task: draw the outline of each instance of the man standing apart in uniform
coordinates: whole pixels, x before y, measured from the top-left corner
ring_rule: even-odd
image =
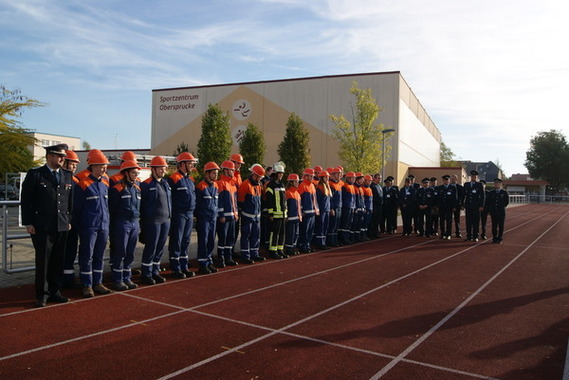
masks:
[[[488,199],[486,200],[488,207],[488,211],[491,217],[492,225],[493,243],[502,244],[506,210],[505,210],[509,203],[509,196],[508,192],[502,189],[502,180],[498,178],[494,178],[494,190],[488,191]]]
[[[485,193],[483,185],[477,181],[478,173],[475,169],[470,172],[471,176],[470,182],[464,183],[464,194],[465,192],[464,204],[466,216],[466,222],[467,236],[466,241],[471,241],[475,242],[478,241],[480,218],[480,213],[484,210],[485,198]]]
[[[176,157],[177,165],[178,170],[168,178],[168,183],[171,189],[172,201],[172,215],[169,236],[169,261],[173,276],[180,279],[194,276],[194,272],[188,271],[188,266],[189,259],[188,250],[190,243],[193,224],[194,212],[196,205],[196,199],[194,182],[190,174],[197,160],[190,152],[183,152]]]
[[[151,176],[141,183],[141,228],[145,246],[142,255],[142,283],[146,285],[153,285],[157,283],[163,283],[167,280],[160,275],[160,264],[169,230],[171,214],[171,189],[168,183],[164,178],[167,168],[167,162],[162,156],[154,156],[150,162],[151,172]]]
[[[69,217],[71,212],[73,179],[71,172],[61,170],[66,154],[67,145],[61,144],[54,146],[46,147],[46,164],[42,167],[29,170],[22,185],[21,202],[22,222],[31,236],[35,252],[35,287],[36,307],[43,307],[48,302],[66,303],[70,300],[60,294],[67,232],[70,228]]]

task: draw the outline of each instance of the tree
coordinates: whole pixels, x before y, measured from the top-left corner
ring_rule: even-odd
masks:
[[[5,173],[14,172],[26,171],[35,165],[32,152],[30,151],[29,146],[33,146],[38,142],[31,134],[32,130],[24,128],[18,118],[21,116],[24,109],[44,106],[45,104],[34,99],[28,98],[22,95],[20,90],[9,90],[3,86],[0,86],[2,93],[0,99],[0,178],[5,178]]]
[[[177,145],[176,149],[173,154],[174,156],[178,156],[180,154],[184,152],[189,152],[189,145],[182,141],[181,143]]]
[[[89,151],[90,149],[91,151],[91,147],[90,143],[84,140],[83,140],[82,144],[83,150]]]
[[[382,148],[382,130],[385,129],[382,123],[376,123],[376,120],[383,110],[377,104],[372,95],[371,89],[360,89],[357,82],[354,82],[349,92],[355,96],[356,100],[355,104],[351,103],[351,122],[343,115],[338,116],[330,115],[330,118],[335,125],[333,134],[340,143],[340,148],[339,155],[348,170],[369,173],[377,172],[381,166]],[[386,143],[386,152],[390,149],[389,143]]]
[[[524,164],[528,170],[531,177],[535,179],[545,180],[550,183],[549,191],[554,194],[561,190],[566,189],[569,185],[569,145],[566,138],[560,131],[554,130],[540,132],[530,140],[530,148],[526,153],[526,160]]]
[[[287,173],[296,173],[300,175],[311,163],[309,142],[310,144],[310,135],[308,130],[304,127],[302,119],[295,113],[291,113],[286,124],[285,136],[279,145],[277,151],[281,161],[285,163],[286,167],[285,169]]]
[[[442,141],[441,140],[440,147],[440,166],[443,167],[454,167],[461,166],[461,163],[456,160],[456,157],[453,151]]]
[[[203,172],[203,167],[206,163],[211,161],[215,162],[219,165],[228,158],[231,152],[232,142],[230,131],[230,119],[228,113],[224,113],[218,105],[209,104],[207,110],[202,119],[202,132],[197,145],[197,151],[199,160],[198,165],[199,173]]]
[[[263,134],[254,123],[249,123],[247,128],[240,143],[240,153],[243,157],[245,163],[242,172],[243,177],[249,176],[249,168],[256,163],[263,165],[263,163],[266,146]]]

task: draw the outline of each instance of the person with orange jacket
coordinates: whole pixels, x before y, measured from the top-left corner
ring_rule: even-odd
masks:
[[[354,215],[356,207],[356,192],[354,184],[356,176],[354,172],[348,172],[345,177],[345,181],[342,187],[342,212],[339,231],[339,239],[341,244],[344,245],[353,244],[353,239],[352,226],[354,219]]]
[[[126,161],[133,161],[137,164],[137,158],[133,151],[125,151],[121,156],[121,165]],[[118,172],[113,175],[109,177],[109,183],[111,189],[117,182],[123,180],[124,176],[121,170],[119,168],[119,172]],[[138,179],[137,180],[137,182],[141,182]]]
[[[212,258],[215,241],[216,223],[218,215],[218,197],[219,193],[218,186],[216,182],[220,167],[214,162],[209,162],[204,165],[205,178],[196,187],[196,214],[197,224],[196,228],[198,237],[198,252],[197,252],[199,267],[198,274],[210,274],[219,271],[214,267]]]
[[[241,154],[235,153],[237,154],[232,154],[229,158],[230,161],[232,161],[235,167],[233,179],[235,185],[238,190],[241,185],[242,179],[240,171],[241,166],[244,164],[244,160]],[[234,240],[236,243],[240,232],[240,218],[235,221],[235,235]],[[238,259],[240,256],[234,252],[234,247],[232,247],[232,256],[234,260]]]
[[[327,245],[331,247],[339,247],[338,233],[340,225],[342,206],[342,187],[344,183],[341,179],[342,174],[341,167],[327,169],[330,175],[329,183],[332,193],[330,204],[331,211],[330,216],[327,238]]]
[[[182,152],[176,157],[177,167],[178,170],[170,176],[167,180],[171,189],[172,201],[172,213],[169,234],[169,243],[168,247],[169,255],[169,262],[173,277],[180,279],[194,276],[194,272],[188,270],[189,266],[189,258],[188,249],[190,245],[194,216],[194,212],[196,205],[196,198],[194,182],[190,175],[197,160],[190,152]]]
[[[218,218],[217,231],[218,235],[217,254],[217,261],[216,266],[222,268],[226,266],[236,266],[237,262],[233,260],[232,254],[235,243],[235,225],[239,217],[237,203],[237,188],[234,181],[235,164],[230,160],[225,160],[221,166],[221,174],[220,178],[217,182],[219,192],[218,205]]]
[[[364,176],[364,182],[362,187],[364,195],[364,213],[362,227],[360,236],[361,240],[369,240],[369,227],[373,210],[373,193],[371,187],[372,179],[371,175],[368,174]]]
[[[302,220],[302,215],[300,203],[300,194],[298,193],[299,177],[296,173],[290,173],[287,178],[288,183],[285,194],[287,205],[286,232],[285,233],[285,246],[284,253],[289,256],[298,255],[297,247],[299,232],[299,225]]]
[[[363,224],[363,220],[365,212],[364,197],[363,184],[364,180],[364,176],[360,171],[354,174],[356,176],[354,184],[355,196],[355,206],[354,217],[351,228],[351,238],[352,242],[358,242],[362,241],[361,230]]]
[[[319,214],[318,203],[316,197],[316,189],[313,183],[314,170],[311,168],[307,168],[303,173],[302,181],[299,185],[298,192],[301,198],[302,221],[299,227],[299,237],[300,253],[307,253],[312,252],[310,245],[312,240],[315,224],[315,216]]]
[[[264,257],[259,256],[261,204],[262,189],[260,183],[260,179],[264,176],[265,172],[264,168],[259,164],[255,164],[250,168],[251,174],[246,180],[244,180],[238,190],[238,205],[241,212],[240,216],[241,224],[241,262],[247,264],[251,264],[255,262],[264,261]]]
[[[172,210],[171,189],[168,181],[164,178],[168,165],[165,159],[160,156],[155,156],[150,160],[151,176],[141,183],[141,220],[140,222],[142,239],[145,245],[142,254],[142,272],[141,283],[147,285],[153,285],[157,283],[163,283],[167,280],[160,275],[160,264],[169,230]]]
[[[320,170],[318,173],[319,181],[316,190],[316,195],[319,212],[315,219],[315,236],[316,246],[320,249],[329,249],[327,242],[327,235],[330,216],[335,212],[331,208],[332,191],[329,182],[329,173],[325,170]]]

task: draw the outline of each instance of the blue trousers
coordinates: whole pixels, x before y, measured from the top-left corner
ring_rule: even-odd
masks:
[[[88,286],[90,287],[102,283],[102,279],[104,262],[103,259],[108,239],[109,233],[109,229],[87,228],[80,228],[79,235],[80,240],[79,249],[80,279],[83,286]]]
[[[330,212],[321,210],[319,215],[315,217],[315,230],[316,244],[319,246],[325,246],[327,241],[327,236],[328,228],[330,217]]]
[[[180,213],[172,215],[169,236],[169,260],[171,271],[186,271],[188,268],[188,249],[190,244],[193,225],[193,212],[187,213]]]
[[[329,244],[338,245],[338,232],[342,213],[341,212],[341,208],[334,209],[334,215],[331,215],[329,219],[328,229],[327,236],[327,241]]]
[[[200,266],[208,266],[213,264],[212,259],[212,255],[215,243],[216,220],[215,218],[211,219],[211,220],[199,217],[197,221],[198,248],[197,253],[198,261]]]
[[[139,235],[139,221],[137,220],[132,221],[128,220],[117,220],[112,223],[111,233],[112,235],[114,250],[112,257],[112,278],[114,282],[125,281],[130,281],[131,277],[131,267],[134,260],[135,251]]]
[[[63,273],[63,283],[68,284],[72,283],[75,277],[75,270],[74,263],[77,257],[78,251],[78,241],[79,239],[77,231],[73,226],[67,233]]]
[[[340,224],[339,231],[339,238],[342,243],[351,243],[352,241],[351,227],[353,222],[354,214],[354,209],[350,208],[342,208]]]
[[[306,249],[310,248],[310,244],[314,230],[315,224],[315,214],[305,214],[300,224],[299,239],[299,244],[301,249]]]
[[[154,275],[158,275],[160,271],[160,264],[169,230],[170,222],[169,221],[162,223],[144,222],[143,227],[145,239],[145,246],[143,250],[141,263],[142,265],[142,277],[148,277]]]
[[[235,243],[235,220],[227,220],[227,218],[223,224],[218,222],[217,226],[218,236],[218,260],[221,262],[232,259],[232,254]]]
[[[299,220],[286,221],[285,244],[285,253],[293,252],[297,245],[299,233],[299,224],[300,224]]]
[[[258,257],[258,253],[260,242],[260,220],[254,221],[253,219],[245,217],[241,217],[241,259],[249,259],[253,257]]]

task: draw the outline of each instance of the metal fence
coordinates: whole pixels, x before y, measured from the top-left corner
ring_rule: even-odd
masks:
[[[24,250],[30,255],[33,249],[30,236],[24,229],[20,227],[18,222],[20,201],[0,201],[1,211],[0,217],[2,224],[1,232],[2,258],[2,268],[5,273],[10,274],[36,270],[34,266],[14,266],[14,261],[13,252],[15,241],[27,240],[18,244],[19,250]],[[29,263],[29,258],[22,261]]]

